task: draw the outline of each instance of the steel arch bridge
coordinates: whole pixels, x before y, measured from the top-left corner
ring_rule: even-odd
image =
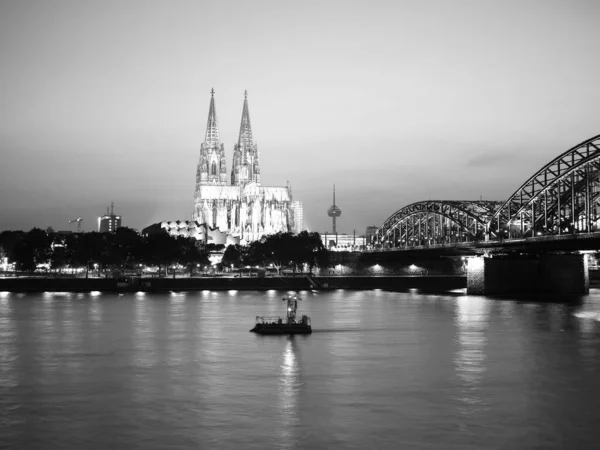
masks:
[[[595,232],[599,227],[598,195],[600,191],[600,134],[579,144],[563,153],[540,169],[513,193],[494,214],[489,223],[490,238],[530,237],[538,235],[556,235]]]
[[[374,240],[383,246],[398,248],[490,240],[500,240],[541,236],[600,232],[600,134],[571,148],[544,166],[524,183],[505,202],[485,201],[421,201],[404,207],[392,214],[375,233]]]
[[[502,203],[490,201],[450,201],[430,200],[411,204],[400,209],[390,216],[376,232],[376,239],[387,246],[403,248],[408,247],[480,241],[485,239],[486,228],[488,221]]]

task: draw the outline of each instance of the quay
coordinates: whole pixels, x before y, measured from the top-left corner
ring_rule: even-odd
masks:
[[[79,278],[25,277],[0,278],[0,291],[25,292],[80,292],[99,291],[122,292],[157,292],[211,290],[312,290],[353,289],[361,290],[378,289],[403,291],[413,289],[432,292],[444,292],[467,287],[467,279],[465,275],[417,275],[395,276],[317,276],[299,275],[292,276],[256,278],[222,277],[162,278],[130,278],[125,281],[108,278]]]

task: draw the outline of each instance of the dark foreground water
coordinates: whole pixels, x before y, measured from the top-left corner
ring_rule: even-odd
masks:
[[[249,332],[258,313],[275,314],[283,311],[282,292],[207,292],[151,295],[79,294],[0,294],[0,445],[4,448],[35,449],[194,449],[387,449],[600,449],[600,291],[595,291],[579,306],[542,304],[461,296],[435,296],[377,291],[338,291],[324,293],[302,292],[301,311],[312,315],[314,334],[300,337],[260,336]]]

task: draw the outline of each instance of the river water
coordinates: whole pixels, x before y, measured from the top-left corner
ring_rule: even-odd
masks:
[[[3,448],[34,449],[339,449],[600,449],[600,291],[594,290],[577,306],[450,295],[341,290],[332,292],[301,292],[300,312],[311,315],[314,334],[307,336],[261,336],[248,332],[257,314],[276,315],[283,312],[282,292],[206,292],[159,294],[51,293],[30,294],[0,293],[0,442]]]

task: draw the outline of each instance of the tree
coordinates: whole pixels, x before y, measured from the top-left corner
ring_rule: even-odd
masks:
[[[241,261],[242,265],[259,265],[264,264],[267,259],[266,252],[265,254],[266,248],[263,241],[254,241],[247,247],[245,252],[245,256],[243,256]]]
[[[229,245],[225,250],[222,260],[222,265],[229,267],[231,266],[238,267],[242,264],[242,247],[237,244],[235,245]]]
[[[45,231],[38,228],[33,228],[26,234],[26,239],[31,247],[33,254],[35,265],[40,264],[48,262],[51,250],[51,245],[52,239]]]
[[[89,274],[90,265],[94,263],[100,264],[106,259],[104,256],[107,250],[106,233],[89,232],[91,233],[79,233],[75,235],[75,239],[72,244],[73,250],[73,263],[84,265],[86,269],[86,278],[88,278]],[[69,242],[67,240],[67,247],[70,247]]]
[[[33,248],[31,244],[27,239],[23,239],[16,244],[15,249],[15,254],[14,259],[16,270],[21,271],[33,272],[36,268],[34,252]]]
[[[72,252],[69,246],[63,245],[55,245],[52,249],[50,256],[50,269],[56,270],[60,273],[65,266],[72,262]]]
[[[165,232],[160,232],[162,233],[151,234],[146,237],[144,241],[143,253],[143,260],[148,264],[154,264],[158,266],[159,270],[159,277],[161,273],[161,266],[165,264],[165,276],[167,273],[167,268],[169,264],[176,260],[178,255],[177,248],[177,242],[174,237]]]
[[[187,266],[191,277],[194,269],[198,265],[205,265],[210,264],[209,253],[204,247],[201,248],[194,238],[178,237],[176,241],[178,248],[176,258],[180,264]],[[175,271],[174,276],[175,278]]]
[[[14,248],[14,259],[16,264],[17,270],[26,271],[35,271],[37,265],[48,262],[51,251],[50,247],[51,239],[42,229],[34,228],[23,235],[22,239],[17,242]]]
[[[261,255],[263,263],[270,262],[276,269],[279,276],[281,268],[297,261],[297,246],[295,246],[294,237],[292,233],[284,233],[280,232],[275,234],[264,237],[258,244],[259,250],[257,253]]]
[[[142,253],[143,240],[139,234],[134,230],[126,227],[120,227],[113,234],[108,234],[110,244],[110,252],[113,257],[116,264],[122,268],[133,268],[142,258]]]
[[[330,252],[325,248],[321,248],[315,252],[315,265],[322,269],[323,268],[329,267],[330,263]]]
[[[311,274],[315,265],[319,265],[319,261],[323,261],[327,259],[328,252],[325,248],[319,233],[303,231],[296,236],[296,237],[300,243],[301,251],[301,263],[306,263],[309,267],[309,269]]]
[[[0,251],[3,257],[7,257],[10,262],[14,262],[16,258],[16,249],[18,245],[24,238],[25,233],[22,231],[7,231],[0,232]]]

